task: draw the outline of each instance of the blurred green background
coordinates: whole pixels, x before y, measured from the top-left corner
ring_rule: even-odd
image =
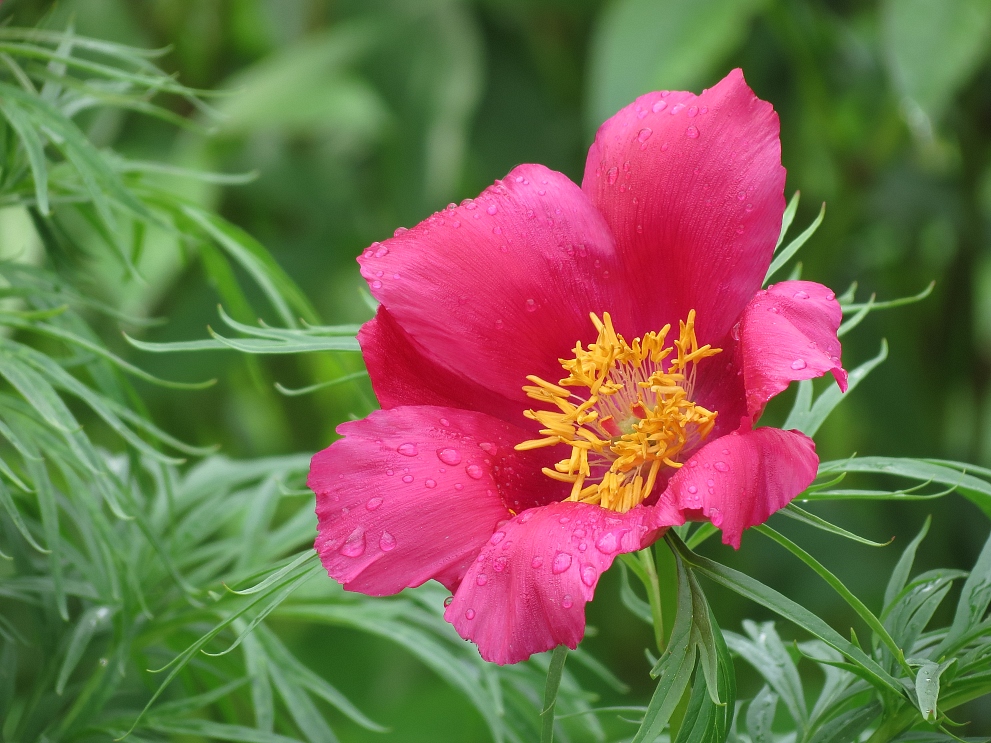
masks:
[[[830,419],[817,438],[822,459],[869,454],[948,458],[991,465],[991,0],[683,0],[474,0],[81,0],[57,3],[5,0],[0,18],[15,25],[42,25],[144,47],[171,47],[159,64],[189,86],[224,93],[208,99],[220,116],[176,108],[211,129],[209,137],[125,111],[104,110],[84,121],[93,140],[134,158],[208,170],[258,173],[247,185],[223,186],[176,180],[172,187],[221,213],[261,241],[307,293],[326,323],[360,322],[371,316],[354,259],[363,247],[481,190],[520,162],[540,162],[580,180],[588,146],[597,125],[640,93],[659,88],[700,90],[739,65],[759,96],[772,102],[780,115],[788,192],[803,193],[796,224],[804,228],[826,201],[827,220],[802,252],[803,276],[842,291],[856,280],[861,298],[888,299],[916,293],[935,280],[935,291],[920,304],[873,314],[845,341],[844,360],[849,368],[873,356],[886,337],[891,356]],[[189,393],[141,387],[155,420],[181,438],[243,457],[318,450],[332,441],[335,425],[375,404],[366,382],[359,381],[298,397],[281,396],[272,384],[300,387],[363,367],[356,355],[316,355],[249,362],[237,354],[147,355],[119,343],[119,351],[154,374],[191,380],[219,376],[217,389]],[[395,648],[345,631],[290,638],[315,667],[400,740],[484,739],[482,721],[430,672]],[[127,281],[118,264],[95,260],[86,268],[104,298],[135,314],[168,317],[168,324],[138,335],[156,341],[202,338],[222,298],[180,246],[164,235],[151,235],[139,265],[147,286]],[[987,520],[966,500],[953,496],[935,503],[856,506],[834,503],[818,513],[871,538],[904,544],[932,511],[935,525],[918,567],[970,567],[987,534]],[[634,689],[616,702],[638,702],[649,690],[642,651],[649,633],[619,605],[615,575],[603,580],[589,619],[600,631],[585,644]],[[758,537],[749,536],[738,554],[714,545],[709,550],[819,612],[842,632],[850,618],[816,580]],[[897,555],[799,531],[804,543],[873,607]],[[714,588],[712,601],[722,626],[737,630],[742,617],[767,618],[764,612]],[[991,727],[991,711],[973,705],[955,717]],[[342,735],[383,739],[342,722]],[[244,308],[224,306],[238,320],[255,322]],[[756,692],[741,669],[742,696]],[[355,663],[374,670],[350,681]],[[0,211],[0,233],[17,232]]]

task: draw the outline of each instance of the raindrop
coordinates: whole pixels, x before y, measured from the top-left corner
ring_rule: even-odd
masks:
[[[796,299],[805,299],[809,298],[809,294],[801,290],[794,293],[793,298]]]
[[[509,561],[506,556],[500,556],[493,561],[493,567],[496,572],[501,572],[505,571]]]
[[[555,574],[559,574],[568,570],[572,563],[572,557],[569,553],[561,552],[556,555],[553,561],[552,568],[552,572]]]
[[[437,450],[437,456],[445,464],[453,466],[459,464],[461,461],[461,454],[455,448],[442,448]]]
[[[418,453],[418,449],[416,444],[412,443],[405,443],[400,445],[397,450],[399,454],[409,457],[415,457]]]
[[[367,501],[366,506],[367,511],[373,511],[377,509],[382,505],[383,501],[382,497],[373,497]]]
[[[494,204],[487,207],[486,212],[490,215],[494,215],[498,212],[498,208]]]
[[[466,474],[473,479],[478,480],[482,478],[484,473],[482,468],[476,464],[471,464],[466,467]]]
[[[501,235],[502,231],[501,227],[497,226],[494,226],[492,230],[493,234],[497,235]]]
[[[476,614],[475,610],[471,609],[467,609],[465,613],[465,618],[470,621],[474,619],[476,615]]]
[[[526,307],[527,311],[532,312],[536,311],[537,307],[535,300],[531,299],[526,299]]]
[[[394,474],[394,470],[390,469],[387,469],[386,471],[386,475],[388,476],[392,476]]]
[[[698,138],[700,133],[697,127],[693,126],[689,126],[685,131],[685,136],[691,139]]]
[[[791,363],[791,368],[794,370],[801,370],[807,368],[807,362],[802,359],[797,359]]]
[[[689,485],[686,490],[691,494],[695,494],[699,491],[698,490],[697,486],[693,485]]]
[[[589,565],[581,569],[581,581],[587,586],[591,587],[595,585],[598,575],[597,571],[593,566]]]
[[[445,598],[442,604],[446,607],[450,606],[454,599],[453,595]]]
[[[498,545],[506,536],[505,532],[501,531],[495,531],[489,540],[492,545]]]
[[[408,484],[413,482],[414,478],[412,475],[407,474],[402,477],[403,482]]]
[[[364,528],[358,525],[348,537],[340,549],[340,553],[345,556],[354,558],[360,556],[364,553],[366,546]]]
[[[461,483],[455,483],[454,487],[456,491],[460,491],[463,490],[464,485]]]
[[[651,109],[654,114],[659,113],[667,107],[667,103],[663,100],[659,100],[654,103]]]
[[[670,113],[671,115],[675,115],[679,113],[685,109],[685,104],[681,103],[677,103],[672,106]]]
[[[608,168],[607,175],[607,181],[609,185],[613,185],[616,181],[618,177],[618,170],[616,167]]]
[[[826,298],[829,302],[830,301],[834,300],[836,296],[834,292],[831,291],[827,293]]]
[[[618,548],[618,540],[616,536],[613,532],[607,532],[599,538],[595,545],[598,550],[604,554],[612,554],[616,552]]]
[[[717,471],[724,472],[728,472],[730,469],[729,465],[725,462],[721,461],[714,462],[714,467]]]
[[[693,119],[699,112],[698,106],[693,106],[688,109],[687,116]]]
[[[569,610],[573,605],[573,600],[570,594],[565,594],[562,601],[562,607]]]
[[[381,281],[379,280],[373,280],[370,285],[372,289],[380,289],[383,285]]]
[[[742,190],[737,192],[737,198],[739,201],[743,201],[746,197],[746,192]]]
[[[539,569],[543,564],[543,558],[540,556],[534,556],[531,561],[531,567],[534,569]]]
[[[487,453],[494,456],[497,452],[497,447],[493,443],[487,442],[483,442],[479,444],[480,448]]]
[[[479,573],[476,578],[476,584],[481,587],[487,584],[488,578],[484,573]]]
[[[398,227],[394,232],[394,237],[398,237],[404,234],[404,233],[408,232],[408,228],[402,227]]]
[[[384,257],[389,254],[389,249],[384,246],[380,246],[375,252],[375,257],[380,258]]]
[[[431,489],[435,488],[437,484],[435,480],[431,479],[426,479],[424,483],[425,487],[429,489]]]
[[[640,143],[644,143],[651,137],[652,133],[652,129],[645,127],[638,132],[637,139]]]

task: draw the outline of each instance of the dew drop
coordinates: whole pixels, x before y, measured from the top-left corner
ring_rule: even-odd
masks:
[[[340,549],[340,553],[345,556],[354,558],[362,555],[365,551],[366,545],[364,528],[358,525],[347,538]]]
[[[594,566],[589,565],[581,569],[581,579],[584,584],[589,587],[593,587],[595,585],[598,575],[597,571]]]
[[[671,115],[675,115],[679,113],[685,109],[685,104],[681,103],[677,103],[672,106],[670,113]]]
[[[698,461],[693,459],[688,462],[688,466],[692,468],[694,468],[698,466]]]
[[[498,450],[495,444],[488,442],[483,442],[479,444],[480,448],[487,453],[494,456]]]
[[[372,289],[380,289],[383,285],[381,281],[376,279],[376,280],[372,281],[370,285]]]
[[[402,477],[403,482],[408,484],[413,482],[414,478],[412,475],[407,474]]]
[[[509,561],[506,556],[500,556],[493,561],[493,569],[497,572],[501,572],[505,571]]]
[[[450,606],[454,599],[453,595],[445,598],[442,604],[446,607]]]
[[[739,201],[743,201],[746,197],[746,192],[742,190],[737,192],[737,198]]]
[[[638,132],[637,139],[640,143],[645,143],[651,136],[653,132],[651,128],[645,127]]]
[[[448,447],[446,448],[437,449],[437,457],[444,463],[451,466],[458,465],[462,460],[460,452],[453,448]]]
[[[698,115],[699,111],[698,106],[693,106],[688,109],[687,116],[693,118]]]
[[[481,586],[479,587],[486,585],[488,581],[487,575],[483,573],[479,573],[476,578],[476,585]]]
[[[535,300],[531,299],[527,299],[525,304],[527,312],[532,312],[536,311],[537,307]]]
[[[654,114],[659,113],[664,110],[667,106],[666,101],[660,100],[654,103],[651,109]]]
[[[609,185],[614,185],[618,177],[618,170],[616,167],[608,168],[607,175],[607,181]]]
[[[618,548],[618,540],[616,536],[613,532],[607,532],[599,538],[595,545],[600,552],[604,554],[612,554],[616,552]]]
[[[418,448],[416,444],[412,443],[405,443],[400,445],[397,450],[399,454],[409,457],[415,457],[418,453]]]
[[[809,294],[801,290],[794,293],[793,298],[796,299],[809,299]]]
[[[493,215],[497,214],[498,210],[497,205],[496,207],[494,204],[487,207],[486,211],[489,215]]]
[[[552,565],[552,572],[555,574],[559,574],[568,570],[572,563],[572,557],[569,553],[561,552],[555,556]]]
[[[693,126],[689,126],[685,131],[685,136],[691,139],[695,139],[699,137],[699,131],[697,127]]]
[[[463,490],[464,485],[461,483],[457,483],[453,486],[456,491],[460,491]]]
[[[476,615],[476,613],[474,609],[469,608],[465,613],[465,618],[470,621],[474,619]]]
[[[492,545],[498,545],[506,536],[505,532],[501,531],[495,531],[489,540]]]
[[[826,298],[829,301],[834,301],[836,296],[834,292],[831,291],[827,293]]]
[[[388,255],[389,251],[388,247],[381,246],[374,253],[375,257],[380,258],[384,257]]]
[[[435,488],[437,484],[435,480],[431,479],[426,479],[424,483],[425,487],[429,489],[431,489]]]
[[[797,359],[791,363],[791,368],[794,370],[801,370],[807,368],[807,362],[802,359]]]
[[[698,490],[697,486],[693,485],[689,485],[686,490],[691,494],[695,494],[699,491]]]
[[[728,472],[730,469],[729,465],[725,462],[721,461],[714,462],[714,467],[717,471],[724,472]]]
[[[373,511],[377,509],[382,505],[383,501],[382,497],[373,497],[366,502],[366,509],[369,511]]]
[[[482,478],[484,473],[482,468],[476,464],[471,464],[466,467],[466,474],[473,479],[478,480]]]
[[[573,600],[570,594],[565,594],[562,600],[562,607],[569,610],[573,605]]]
[[[387,469],[386,471],[386,475],[389,476],[395,475],[394,474],[394,470],[390,469]]]
[[[384,552],[388,552],[396,547],[396,538],[387,531],[383,531],[379,541],[379,547]]]
[[[531,561],[531,567],[534,569],[539,569],[543,564],[543,558],[540,556],[534,556]]]

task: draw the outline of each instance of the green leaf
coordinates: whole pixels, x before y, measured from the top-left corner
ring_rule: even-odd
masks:
[[[663,88],[690,90],[709,84],[729,53],[743,41],[751,21],[767,4],[764,0],[699,0],[691,4],[648,0],[623,0],[610,4],[600,16],[592,37],[589,65],[589,85],[586,123],[593,132],[601,123],[642,94]]]
[[[796,191],[788,203],[782,217],[782,223],[778,239],[776,243],[774,252],[776,253],[782,244],[789,228],[790,228],[796,214],[800,198],[800,191]]]
[[[563,645],[559,645],[552,652],[551,659],[548,669],[544,691],[543,704],[540,714],[541,720],[541,734],[540,739],[541,743],[553,743],[554,733],[554,712],[559,688],[569,648]]]
[[[967,83],[991,49],[991,5],[984,0],[884,0],[881,7],[882,31],[888,67],[897,87],[930,121],[912,128],[928,130],[930,138],[932,124],[937,123],[963,85]],[[911,124],[912,111],[908,113]]]
[[[88,608],[77,621],[69,642],[64,659],[59,671],[55,687],[56,694],[62,695],[64,691],[69,678],[81,659],[85,650],[97,629],[108,621],[113,612],[110,608],[103,606]]]
[[[194,736],[236,743],[301,743],[298,739],[243,726],[193,719],[168,721],[156,719],[146,726],[150,730],[175,736]]]
[[[824,219],[825,213],[825,203],[823,203],[818,215],[811,225],[778,253],[774,257],[765,276],[764,283],[766,285],[770,278],[787,263],[816,231]]]
[[[48,216],[50,212],[48,197],[48,175],[43,141],[33,123],[25,112],[20,109],[16,102],[0,96],[0,111],[19,137],[25,150],[34,180],[35,195],[38,209],[41,214]]]
[[[747,730],[752,743],[774,743],[774,737],[772,731],[772,726],[779,698],[777,694],[773,692],[769,686],[764,685],[748,706],[746,718]]]
[[[812,736],[809,743],[854,743],[859,740],[862,732],[878,717],[882,710],[881,704],[876,700],[860,706],[856,709],[844,713],[826,723]]]
[[[867,546],[882,547],[889,545],[893,539],[883,543],[877,542],[867,539],[835,525],[799,507],[793,502],[779,511],[780,514],[821,530]]]
[[[927,534],[931,524],[931,516],[927,516],[920,531],[906,547],[899,559],[892,573],[885,590],[884,599],[884,607],[886,608],[892,604],[904,588],[908,580],[918,547]]]
[[[804,730],[808,720],[808,716],[801,679],[793,660],[776,632],[773,622],[765,622],[758,625],[749,620],[744,620],[744,628],[750,639],[728,632],[725,635],[729,648],[755,668],[776,693],[776,697],[782,697],[792,718],[800,730]]]
[[[950,647],[954,642],[982,620],[991,602],[991,536],[989,536],[973,568],[964,583],[950,630],[941,647]]]
[[[923,717],[927,721],[935,721],[937,717],[937,704],[940,688],[940,677],[945,670],[956,661],[954,657],[943,663],[938,663],[930,661],[926,661],[921,664],[915,679],[915,686],[918,704]]]

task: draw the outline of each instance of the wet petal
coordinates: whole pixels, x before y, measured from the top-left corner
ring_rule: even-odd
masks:
[[[385,308],[380,306],[375,317],[363,325],[357,335],[375,394],[382,408],[386,409],[406,405],[431,405],[481,411],[525,428],[535,428],[533,422],[523,417],[520,404],[496,393],[438,364],[421,351]]]
[[[847,389],[847,374],[841,366],[841,347],[836,333],[842,319],[842,312],[833,292],[820,284],[804,281],[786,281],[774,285],[754,296],[743,313],[740,320],[738,357],[746,389],[748,414],[755,422],[768,400],[786,388],[791,381],[809,379],[831,372],[842,389]]]
[[[315,546],[328,573],[348,589],[372,595],[388,595],[433,578],[453,589],[499,523],[511,517],[512,513],[565,495],[561,485],[544,476],[539,469],[549,463],[547,451],[517,452],[512,447],[528,434],[485,414],[447,408],[422,406],[376,411],[364,420],[344,423],[337,429],[344,437],[313,457],[307,485],[317,494],[318,535]]]
[[[732,433],[710,442],[692,455],[688,461],[671,479],[659,502],[663,508],[673,508],[680,512],[680,518],[672,521],[671,525],[702,518],[708,519],[723,532],[723,542],[739,549],[743,529],[765,522],[769,516],[786,505],[809,485],[816,476],[818,461],[813,440],[798,432],[765,427],[742,433]]]
[[[483,659],[501,664],[514,663],[562,644],[574,649],[585,634],[585,604],[592,599],[599,576],[609,567],[617,554],[637,550],[657,539],[659,530],[649,525],[652,508],[639,507],[623,514],[586,504],[562,502],[526,511],[498,529],[468,571],[444,615],[461,636],[476,643]]]
[[[654,329],[685,318],[691,309],[696,309],[699,343],[716,343],[728,332],[748,300],[760,287],[773,253],[785,204],[783,193],[785,171],[781,165],[778,118],[771,105],[757,98],[736,69],[718,84],[698,96],[686,92],[652,93],[639,98],[602,125],[589,152],[582,186],[607,220],[637,296],[652,298],[645,306],[644,326]]]
[[[554,380],[562,375],[557,359],[568,355],[577,340],[589,342],[596,334],[588,312],[611,311],[619,329],[628,330],[634,298],[619,282],[613,239],[601,216],[581,190],[563,175],[537,165],[521,165],[475,199],[441,213],[367,250],[358,261],[372,291],[425,355],[440,366],[508,398],[529,407],[521,389],[530,373]]]

